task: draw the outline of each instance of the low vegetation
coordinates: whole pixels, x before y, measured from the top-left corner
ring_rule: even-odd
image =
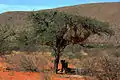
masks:
[[[14,34],[15,36],[15,33],[13,29],[14,28],[8,25],[3,25],[5,26],[1,25],[0,26],[0,55],[1,55],[10,50],[12,45],[9,45],[10,42],[11,44]]]
[[[83,60],[82,61],[83,65],[82,63],[82,68],[86,69],[87,70],[85,74],[86,75],[97,78],[94,80],[119,80],[120,76],[119,77],[120,73],[120,58],[112,56],[97,56],[95,57],[90,57]]]
[[[11,70],[20,71],[35,72],[40,72],[44,71],[44,69],[47,65],[45,64],[49,64],[48,63],[47,59],[42,56],[42,55],[38,53],[39,54],[31,54],[33,53],[29,54],[24,54],[26,53],[22,54],[10,55],[5,55],[4,57],[7,63],[8,62],[11,66],[8,65],[8,69]]]
[[[52,11],[53,10],[49,11],[37,12],[32,12],[28,19],[32,25],[28,27],[23,28],[21,31],[18,31],[11,27],[7,26],[3,27],[2,25],[0,28],[0,45],[1,43],[0,49],[0,53],[3,53],[8,52],[14,50],[25,51],[29,52],[33,51],[37,51],[41,45],[45,45],[49,46],[53,50],[55,54],[54,69],[55,73],[57,73],[58,69],[58,65],[61,54],[62,56],[61,52],[63,52],[67,45],[74,44],[78,44],[84,47],[84,46],[83,42],[88,39],[89,36],[95,34],[101,35],[103,34],[110,35],[110,36],[114,34],[114,32],[109,28],[109,24],[106,22],[98,21],[98,20],[86,17],[79,16],[77,15],[72,15],[67,13],[56,11]],[[22,57],[29,59],[28,57]],[[30,64],[32,64],[31,62]]]
[[[43,71],[46,64],[48,64],[47,61],[43,56],[39,55],[23,55],[22,57],[21,55],[20,63],[20,67],[23,71],[27,71],[38,72]]]

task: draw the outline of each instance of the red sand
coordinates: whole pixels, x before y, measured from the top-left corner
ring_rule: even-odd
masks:
[[[44,74],[42,73],[37,73],[23,72],[0,72],[0,80],[44,80]],[[60,75],[59,76],[53,75],[53,78],[51,75],[51,80],[85,80],[87,79],[79,78],[74,78],[70,77],[70,78],[59,77]]]
[[[3,59],[0,57],[0,80],[40,80],[40,78],[43,78],[39,76],[43,76],[43,75],[41,75],[42,73],[32,73],[32,72],[15,72],[15,71],[7,71],[5,72],[5,69],[6,69],[6,64]],[[42,80],[42,79],[41,80]]]
[[[44,73],[40,72],[42,73],[32,72],[22,72],[8,71],[4,70],[6,69],[6,64],[2,58],[0,58],[0,80],[44,80]],[[55,75],[57,74],[52,74],[51,79],[52,80],[84,80],[86,79],[82,79],[78,78],[80,79],[69,77],[70,78],[61,77],[59,76],[63,76],[61,74]],[[74,65],[71,65],[70,63],[69,68],[74,68]],[[53,63],[50,63],[47,65],[53,67]],[[59,64],[59,69],[61,69],[61,64]]]
[[[40,73],[36,73],[24,72],[0,72],[0,80],[40,80]]]
[[[50,80],[88,80],[86,78],[82,77],[74,77],[71,75],[64,75],[58,74],[54,74],[53,76],[52,74],[52,79]],[[66,76],[66,77],[65,78],[65,76]]]

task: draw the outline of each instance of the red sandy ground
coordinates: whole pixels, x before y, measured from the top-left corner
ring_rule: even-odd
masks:
[[[33,72],[35,73],[31,72],[20,72],[10,71],[6,71],[5,68],[6,68],[5,63],[1,57],[0,59],[0,80],[44,80],[44,73],[40,72],[42,73]],[[82,78],[66,77],[60,77],[62,76],[66,76],[63,74],[64,75],[60,74],[52,74],[51,79],[52,80],[86,80]],[[73,65],[69,65],[70,68],[74,68],[74,66]],[[61,69],[61,65],[59,63],[59,69]],[[49,66],[51,64],[52,65],[50,62]]]
[[[52,75],[52,79],[50,80],[88,80],[82,77],[73,77],[69,75],[64,75],[54,74],[56,75]]]
[[[35,73],[23,72],[0,72],[0,80],[40,80],[40,74],[39,73]]]

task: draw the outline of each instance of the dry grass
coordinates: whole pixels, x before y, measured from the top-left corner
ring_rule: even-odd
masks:
[[[82,62],[82,64],[83,62],[82,67],[86,69],[87,71],[85,74],[89,76],[96,77],[97,79],[98,80],[119,80],[120,78],[119,74],[120,76],[120,58],[111,56],[98,56],[96,57],[91,57],[83,60]]]
[[[44,59],[46,58],[40,55],[22,55],[20,61],[20,66],[21,70],[26,71],[39,72],[43,70],[44,70],[45,65],[48,64],[46,59]]]
[[[40,54],[18,54],[14,55],[5,55],[4,57],[7,63],[9,63],[8,68],[9,69],[19,71],[23,71],[38,72],[43,71],[45,67],[48,63],[48,61],[45,57]]]

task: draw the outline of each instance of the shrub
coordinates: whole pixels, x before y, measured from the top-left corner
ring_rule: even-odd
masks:
[[[113,56],[118,57],[120,57],[120,53],[119,52],[115,52],[113,55]]]
[[[13,49],[14,46],[12,44],[11,46],[9,45],[13,42],[10,41],[14,38],[15,35],[15,31],[14,28],[9,26],[10,25],[1,25],[0,23],[0,55],[3,55],[8,52],[12,50],[10,49]]]
[[[47,63],[47,61],[43,56],[39,55],[23,55],[22,57],[21,55],[20,64],[20,68],[25,71],[39,72],[39,71],[43,70],[45,66]]]
[[[7,66],[12,69],[13,67],[13,70],[18,71],[26,71],[35,72],[39,72],[43,70],[45,69],[43,68],[45,68],[47,63],[47,59],[45,59],[42,55],[38,54],[16,54],[15,56],[9,55],[10,56],[5,56],[5,60],[12,66]]]
[[[119,80],[120,78],[119,73],[120,75],[120,60],[119,62],[120,58],[113,57],[107,56],[103,56],[101,57],[95,57],[89,58],[85,60],[83,60],[83,62],[82,67],[88,70],[87,75],[95,77],[99,80]]]

